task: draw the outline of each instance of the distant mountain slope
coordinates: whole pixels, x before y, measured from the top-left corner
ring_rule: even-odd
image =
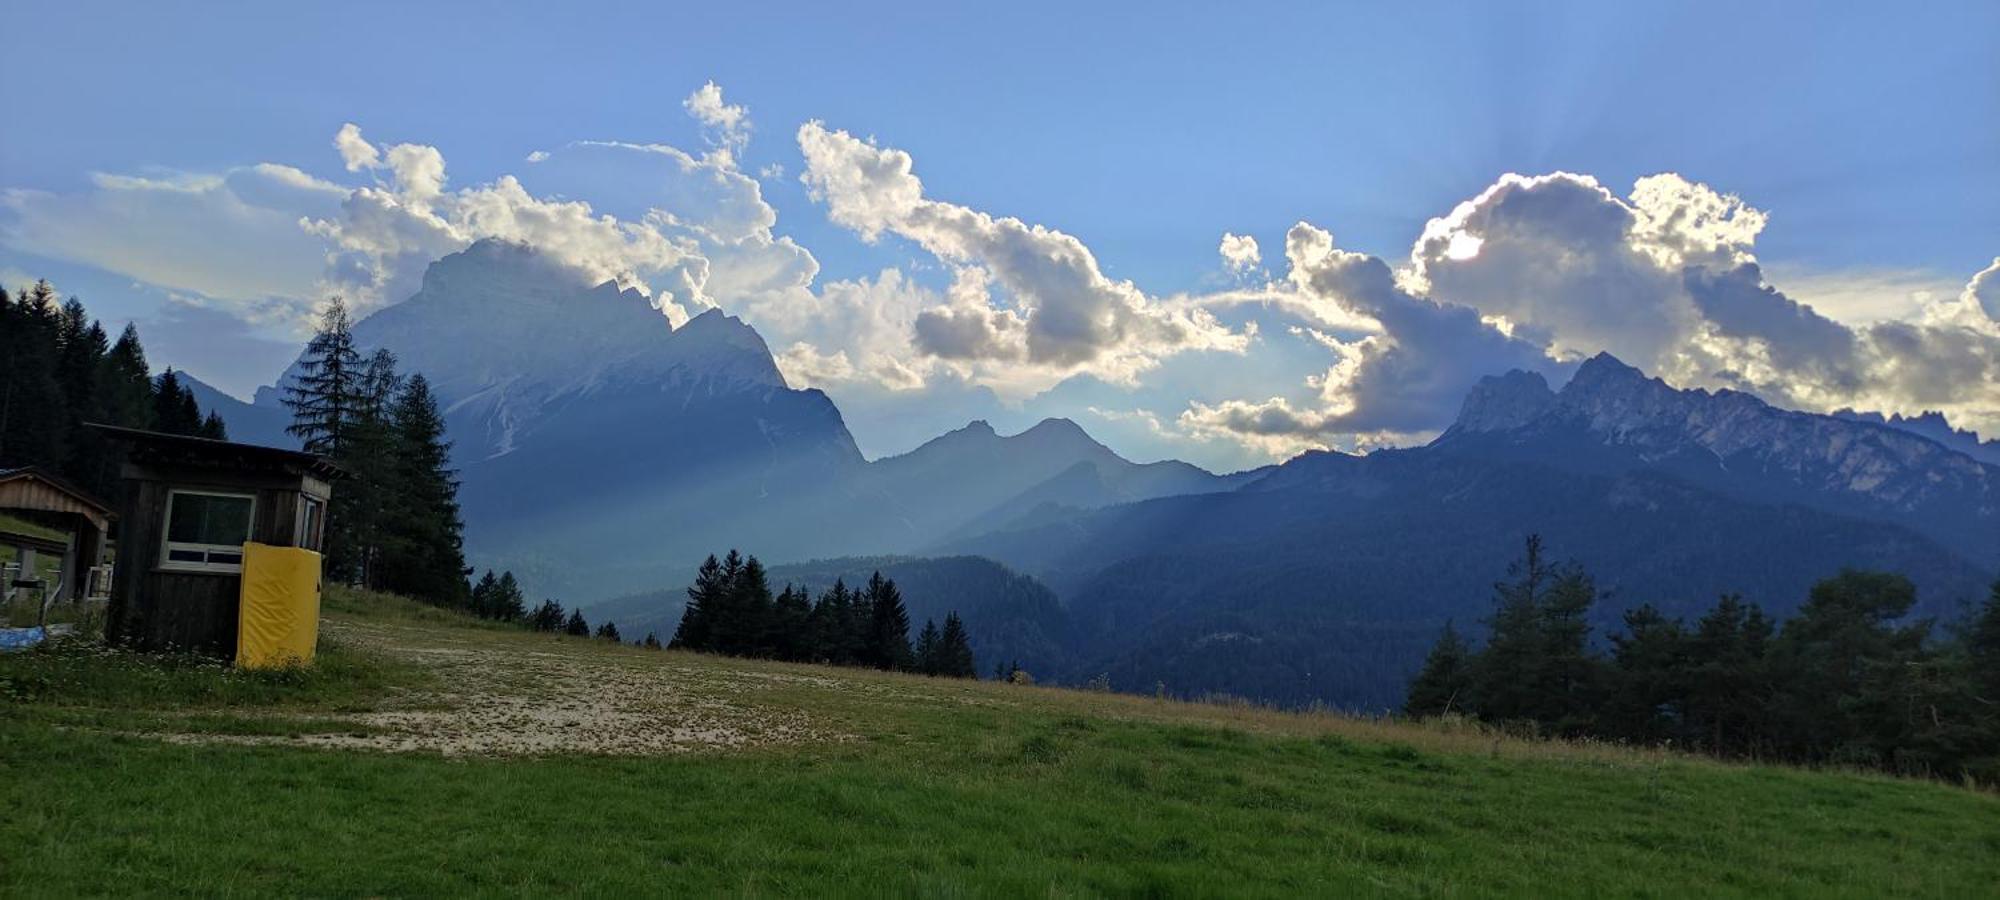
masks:
[[[1830,414],[1837,418],[1884,425],[1925,437],[1947,448],[1991,465],[2000,465],[2000,440],[1981,440],[1979,434],[1953,427],[1941,413],[1933,411],[1909,418],[1895,413],[1887,416],[1878,413],[1841,409]]]
[[[851,586],[862,584],[877,570],[897,583],[912,619],[912,639],[927,618],[941,624],[948,613],[957,612],[965,621],[982,675],[999,662],[1018,662],[1030,672],[1048,673],[1068,669],[1074,660],[1067,614],[1053,592],[1041,583],[985,558],[960,556],[943,558],[863,557],[826,560],[770,567],[770,581],[777,589],[789,583],[808,587],[815,597],[839,578]],[[585,607],[590,622],[615,621],[622,635],[637,639],[652,631],[664,642],[672,637],[686,603],[682,586],[630,595]]]
[[[1020,434],[1002,437],[983,419],[934,439],[908,453],[878,460],[869,465],[869,477],[897,502],[897,531],[884,536],[883,545],[900,549],[936,540],[941,534],[981,532],[1006,525],[1045,504],[1083,510],[1162,496],[1229,490],[1243,479],[1216,475],[1178,460],[1139,464],[1124,459],[1067,419],[1046,419]]]
[[[680,583],[704,554],[736,546],[770,561],[908,551],[943,534],[1002,525],[1043,505],[1079,510],[1173,493],[1224,489],[1237,483],[1180,462],[1130,464],[1065,420],[1048,420],[1020,435],[1001,438],[982,422],[939,438],[908,454],[872,463],[864,461],[833,402],[818,390],[789,388],[761,336],[741,320],[711,308],[676,329],[639,292],[592,280],[525,245],[487,239],[431,264],[416,295],[357,321],[353,332],[364,353],[385,347],[397,355],[401,372],[423,372],[443,402],[460,478],[469,559],[477,566],[512,569],[533,592],[583,601]],[[280,388],[271,386],[250,406],[214,392],[214,403],[239,439],[287,442]]]
[[[1744,395],[1676,391],[1604,357],[1585,366],[1559,397],[1537,376],[1518,373],[1487,380],[1469,398],[1457,425],[1429,447],[1354,456],[1317,452],[1298,457],[1234,493],[1175,497],[1043,518],[1023,526],[941,543],[934,552],[982,554],[1044,579],[1066,599],[1081,660],[1065,676],[1073,680],[1104,672],[1123,689],[1228,692],[1288,702],[1320,701],[1365,708],[1390,707],[1445,620],[1476,628],[1490,610],[1490,590],[1529,532],[1542,533],[1555,553],[1584,563],[1610,593],[1596,618],[1601,634],[1624,608],[1648,601],[1674,614],[1692,615],[1729,590],[1782,615],[1797,607],[1812,582],[1850,566],[1903,571],[1920,585],[1921,614],[1952,616],[1958,602],[1979,596],[2000,564],[2000,546],[1976,539],[1994,524],[1985,502],[1993,470],[1924,439],[1888,428],[1772,409]]]
[[[291,423],[291,413],[281,406],[262,406],[244,402],[184,372],[177,373],[181,384],[190,389],[204,412],[212,411],[222,416],[232,441],[267,446],[293,448],[299,443],[284,431]]]
[[[1476,458],[1533,461],[1577,472],[1664,471],[1723,494],[1753,501],[1797,503],[1840,514],[1903,524],[1981,562],[2000,566],[2000,470],[1910,431],[1864,421],[1777,409],[1744,392],[1676,389],[1604,354],[1587,361],[1560,392],[1551,392],[1538,375],[1518,372],[1485,380],[1469,395],[1458,422],[1431,445],[1430,452]]]

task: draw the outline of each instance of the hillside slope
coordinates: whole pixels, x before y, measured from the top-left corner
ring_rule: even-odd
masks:
[[[262,678],[90,651],[0,655],[0,689],[11,709],[0,721],[0,892],[11,894],[286,894],[397,896],[475,893],[633,895],[1335,895],[1376,894],[1977,896],[2000,882],[2000,799],[1953,786],[1859,775],[1718,764],[1664,753],[1513,740],[1465,731],[1114,695],[711,658],[477,626],[431,609],[332,597],[328,635],[336,644],[315,672]]]

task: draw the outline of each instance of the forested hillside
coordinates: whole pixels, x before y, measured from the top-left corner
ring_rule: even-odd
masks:
[[[975,557],[918,558],[904,557],[862,557],[770,566],[766,577],[776,587],[791,585],[816,596],[839,581],[851,588],[860,588],[877,572],[897,583],[914,628],[929,619],[941,623],[955,611],[964,621],[975,657],[982,663],[982,677],[998,662],[1015,662],[1037,676],[1067,671],[1074,653],[1067,616],[1055,594],[1039,582],[987,559]],[[636,637],[651,632],[666,637],[677,629],[688,597],[681,587],[622,597],[585,608],[592,619],[617,623],[621,634]]]
[[[114,343],[76,297],[63,302],[45,279],[11,296],[0,287],[0,468],[37,466],[64,477],[105,500],[115,503],[119,457],[104,436],[83,426],[88,422],[214,438],[226,438],[226,425],[212,410],[204,415],[196,399],[171,368],[153,378],[136,328],[128,324]]]

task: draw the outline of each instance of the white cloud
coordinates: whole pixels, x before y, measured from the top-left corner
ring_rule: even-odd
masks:
[[[826,204],[829,218],[873,243],[886,232],[905,238],[954,269],[979,269],[997,290],[962,296],[950,308],[927,311],[919,324],[920,346],[937,355],[971,362],[1008,364],[1014,378],[1033,368],[1048,379],[1087,372],[1117,383],[1129,383],[1168,356],[1190,350],[1244,351],[1248,338],[1223,327],[1205,309],[1159,303],[1131,283],[1106,277],[1089,249],[1074,237],[1055,230],[925,197],[909,155],[809,121],[798,130],[798,141],[807,163],[802,180],[814,198]]]
[[[1361,433],[1421,435],[1447,424],[1463,392],[1478,376],[1517,366],[1551,373],[1560,363],[1605,350],[1680,385],[1748,389],[1777,404],[1819,411],[1848,407],[1913,414],[1932,408],[1989,433],[2000,426],[2000,329],[1993,316],[2000,277],[1988,268],[1952,298],[1932,278],[1918,290],[1907,277],[1862,284],[1810,283],[1809,289],[1851,310],[1896,303],[1904,315],[1837,320],[1771,286],[1753,252],[1769,216],[1740,199],[1669,173],[1640,179],[1629,197],[1620,197],[1587,176],[1557,173],[1533,177],[1509,175],[1424,228],[1404,269],[1335,248],[1328,233],[1301,222],[1288,236],[1289,283],[1301,311],[1327,300],[1380,325],[1377,333],[1345,338],[1316,329],[1301,332],[1335,353],[1335,365],[1306,383],[1319,394],[1316,406],[1282,398],[1192,405],[1178,424],[1195,437],[1237,434],[1243,443],[1276,453],[1311,444],[1331,445]],[[1863,295],[1873,289],[1902,295],[1883,300]]]
[[[715,140],[723,153],[740,152],[748,140],[751,122],[745,106],[725,104],[721,87],[711,80],[692,93],[683,102],[684,109],[692,116],[713,131]]]
[[[1221,239],[1219,251],[1227,270],[1236,275],[1245,275],[1256,269],[1261,263],[1260,249],[1254,237],[1225,232]]]

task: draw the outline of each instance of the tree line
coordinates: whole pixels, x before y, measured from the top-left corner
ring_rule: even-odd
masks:
[[[356,345],[344,302],[331,299],[299,363],[299,372],[284,385],[284,402],[294,416],[288,431],[309,452],[325,455],[346,472],[329,507],[323,544],[328,577],[369,588],[406,594],[443,607],[470,609],[473,600],[463,553],[463,526],[456,497],[458,482],[449,460],[450,446],[436,398],[423,374],[401,375],[395,356],[384,348],[364,358]]]
[[[1601,595],[1590,575],[1578,564],[1550,564],[1537,537],[1529,537],[1524,556],[1497,585],[1485,644],[1476,648],[1449,623],[1408,690],[1405,712],[1416,717],[1453,713],[1551,735],[1667,745],[1724,757],[1872,767],[1903,773],[2000,780],[2000,583],[1963,627],[1942,633],[1931,620],[1904,621],[1916,601],[1914,585],[1900,574],[1848,570],[1814,585],[1804,606],[1781,625],[1739,596],[1726,595],[1691,625],[1644,604],[1623,614],[1623,630],[1608,637],[1608,654],[1593,648],[1588,614]]]
[[[11,296],[0,288],[0,468],[36,466],[59,475],[102,499],[115,499],[120,458],[105,436],[84,426],[85,422],[221,439],[227,438],[225,425],[213,411],[204,416],[192,391],[171,368],[156,378],[152,376],[136,326],[127,324],[115,342],[76,297],[63,301],[49,282],[43,279]]]
[[[968,634],[956,611],[948,614],[942,627],[928,620],[914,645],[909,636],[910,620],[897,584],[876,571],[862,589],[850,589],[839,578],[815,600],[808,589],[788,584],[774,596],[765,569],[755,556],[745,557],[732,549],[720,560],[710,554],[687,591],[687,607],[669,646],[719,654],[916,672],[947,677],[975,678],[977,674]]]

